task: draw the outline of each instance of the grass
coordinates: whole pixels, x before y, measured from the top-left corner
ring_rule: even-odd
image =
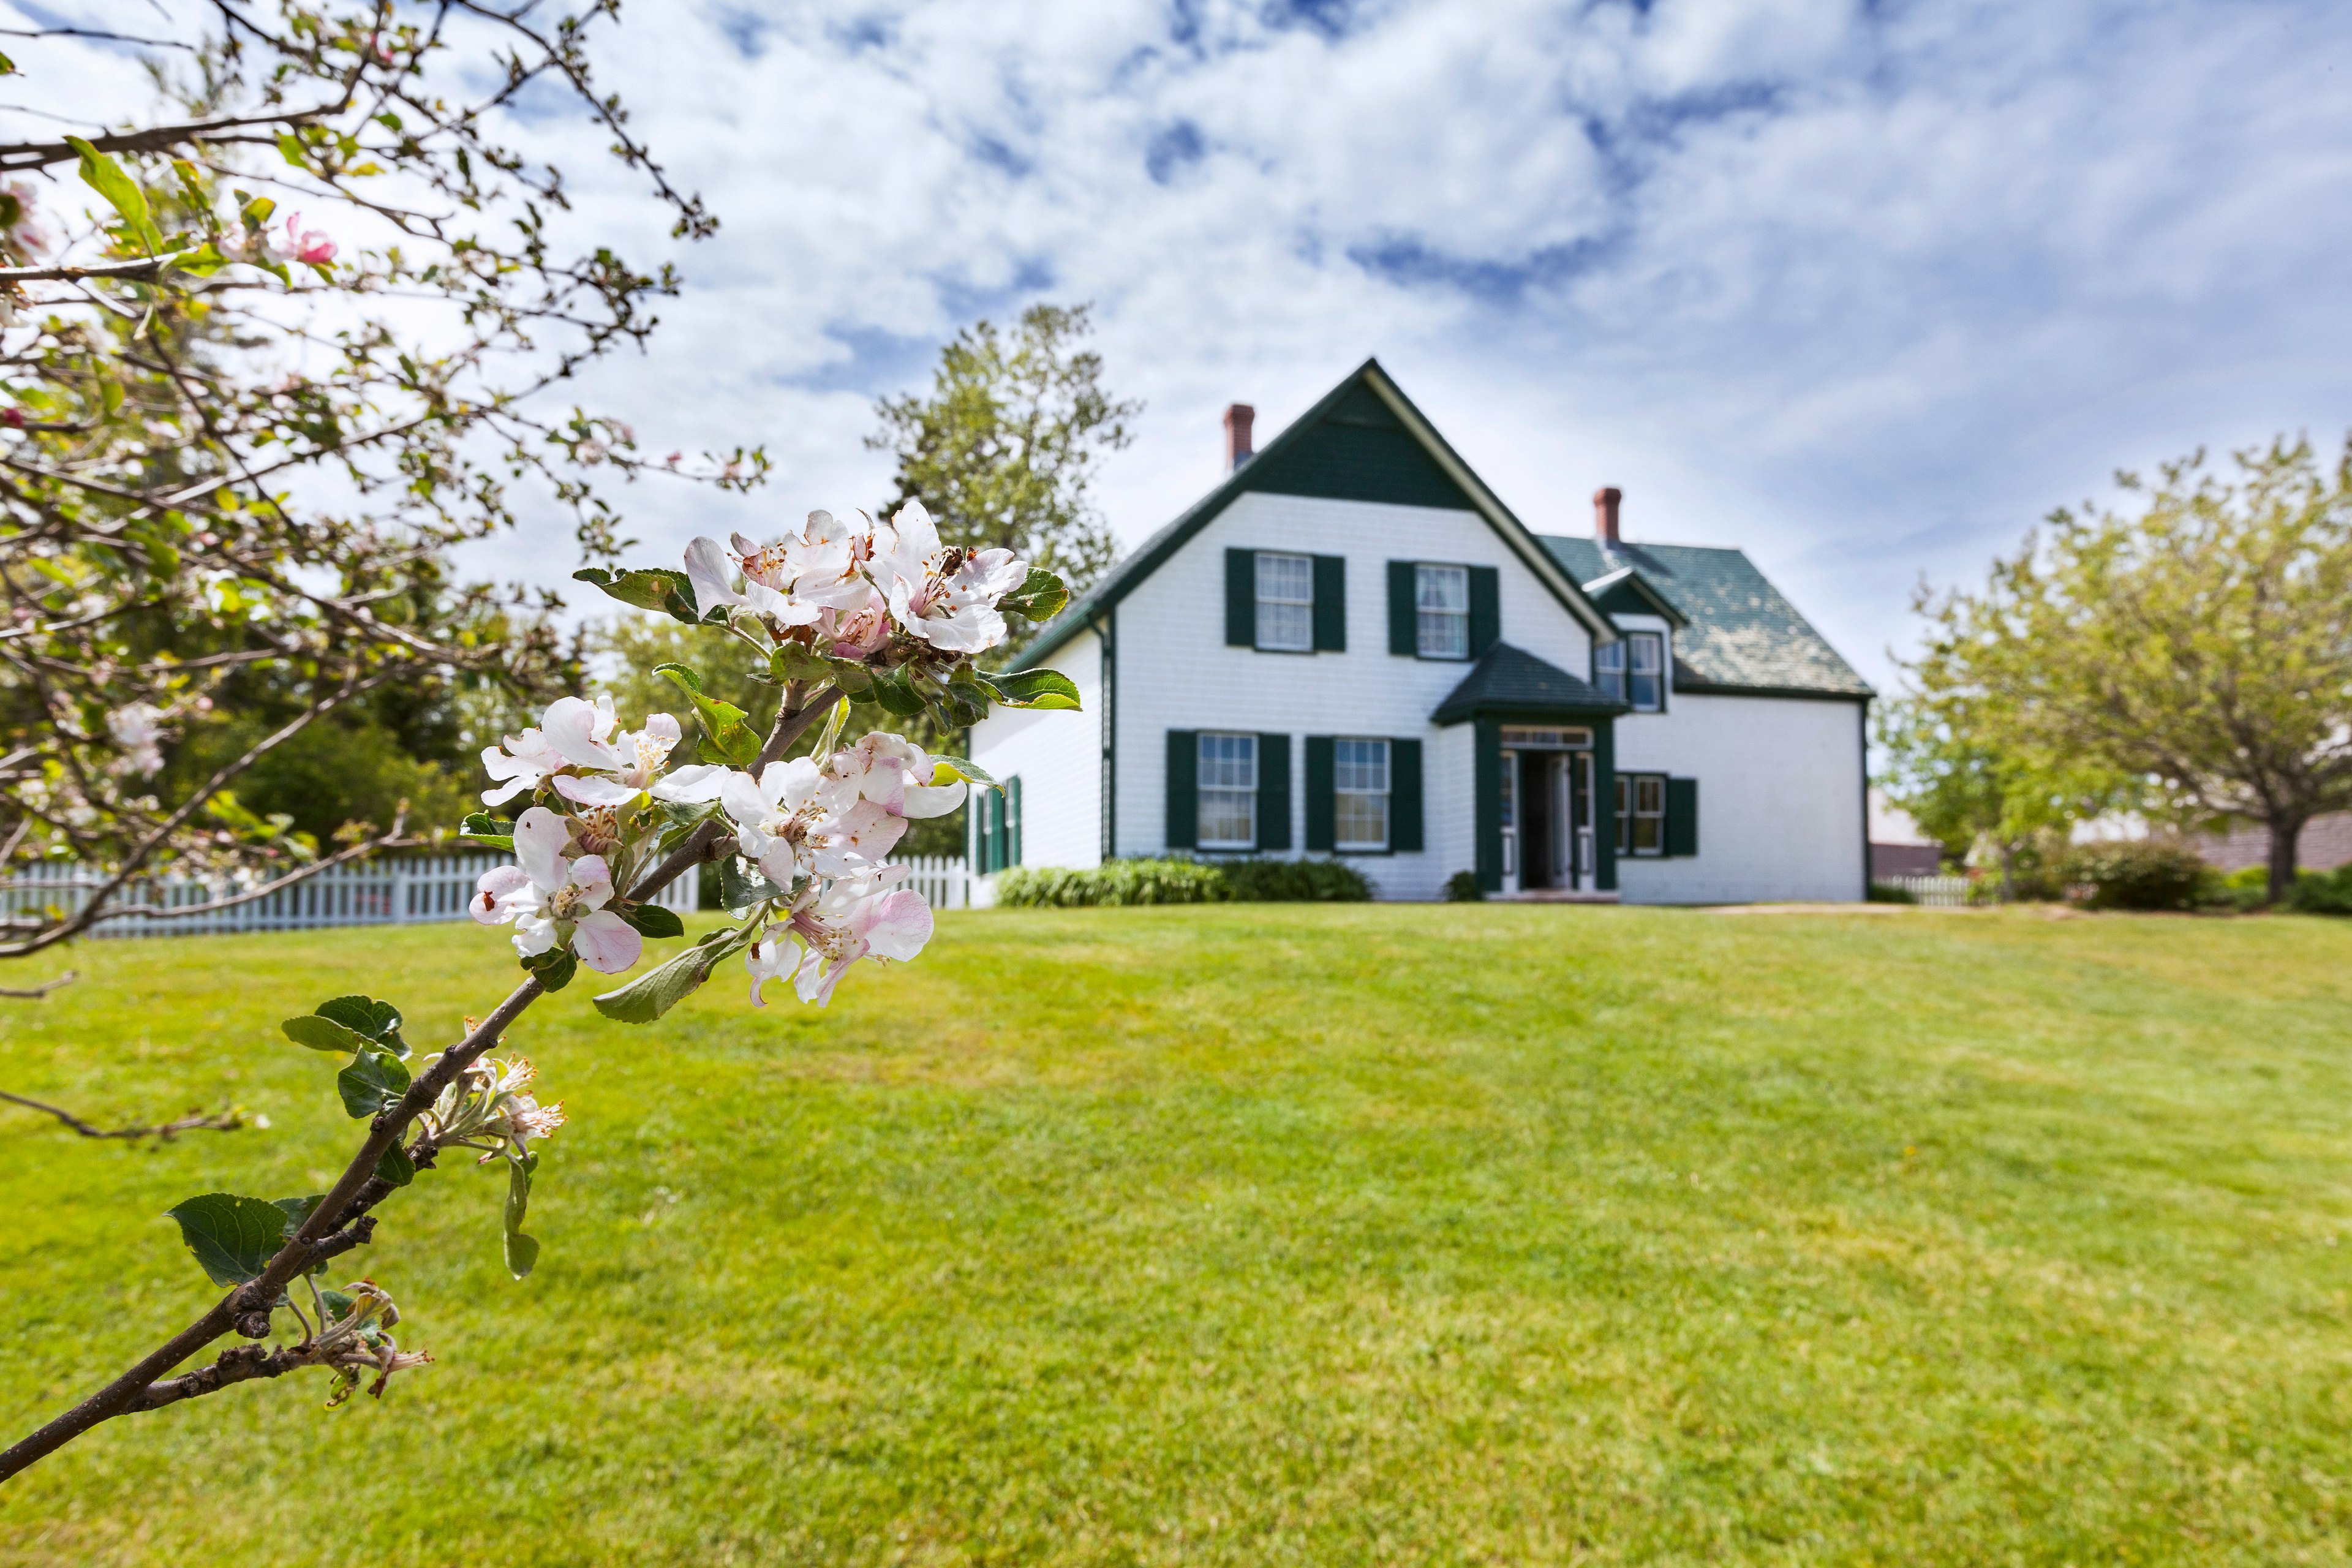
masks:
[[[397,1293],[439,1364],[331,1415],[322,1376],[250,1387],[102,1428],[0,1494],[0,1563],[2340,1563],[2352,1556],[2351,922],[1937,913],[1766,917],[1553,908],[1243,906],[954,915],[918,965],[855,974],[830,1012],[744,1005],[737,968],[658,1026],[604,1025],[575,990],[516,1031],[574,1118],[551,1147],[532,1215],[546,1258],[520,1286],[498,1268],[497,1178],[456,1165],[401,1194],[362,1267]],[[352,1142],[323,1059],[278,1037],[275,1020],[346,988],[397,999],[417,1041],[446,1037],[512,978],[496,937],[444,928],[82,945],[80,985],[0,1013],[0,1084],[121,1119],[236,1100],[274,1125],[146,1150],[87,1143],[13,1110],[0,1122],[0,1425],[21,1431],[92,1387],[210,1299],[161,1210],[195,1191],[315,1192]]]

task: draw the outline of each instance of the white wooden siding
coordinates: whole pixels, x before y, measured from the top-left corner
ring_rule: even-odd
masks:
[[[1858,900],[1864,889],[1864,811],[1860,704],[1853,701],[1703,694],[1670,691],[1666,712],[1623,715],[1615,721],[1616,766],[1621,773],[1657,773],[1698,779],[1698,855],[1687,858],[1619,858],[1620,893],[1625,902],[1679,903]]]
[[[1307,734],[1391,736],[1423,740],[1424,853],[1392,856],[1348,856],[1388,899],[1435,899],[1452,872],[1471,868],[1468,824],[1473,789],[1468,725],[1440,731],[1428,717],[1468,672],[1471,663],[1399,657],[1388,652],[1387,562],[1414,560],[1497,567],[1501,638],[1581,678],[1590,672],[1589,634],[1480,517],[1473,512],[1250,492],[1243,495],[1118,605],[1118,848],[1124,856],[1164,851],[1166,731],[1230,729],[1290,734],[1293,858],[1304,854],[1304,745]],[[1229,548],[1280,550],[1342,557],[1346,562],[1348,647],[1344,653],[1276,654],[1225,645],[1224,552]],[[1051,864],[1032,849],[1031,863]]]
[[[973,760],[1001,781],[1017,775],[1022,780],[1023,862],[1027,865],[1085,868],[1099,864],[1101,837],[1100,742],[1104,692],[1101,642],[1092,631],[1084,631],[1056,651],[1047,663],[1071,679],[1079,689],[1080,711],[996,709],[972,731]],[[974,878],[972,902],[987,904],[992,878]]]

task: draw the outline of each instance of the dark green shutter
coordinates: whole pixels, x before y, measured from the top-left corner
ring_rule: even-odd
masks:
[[[1256,804],[1256,847],[1261,850],[1288,850],[1292,846],[1289,738],[1286,734],[1262,734],[1258,735],[1258,787]]]
[[[1694,778],[1670,778],[1665,781],[1664,852],[1669,856],[1692,857],[1698,853],[1697,781]]]
[[[1225,641],[1229,646],[1255,647],[1255,552],[1237,549],[1226,550]]]
[[[1492,567],[1470,566],[1468,570],[1469,608],[1468,623],[1469,652],[1473,658],[1482,656],[1500,639],[1499,589],[1499,571]]]
[[[1168,849],[1190,849],[1197,847],[1197,732],[1170,730],[1167,733],[1165,844]]]
[[[1413,658],[1417,653],[1417,574],[1415,563],[1393,561],[1387,563],[1389,638],[1391,654]]]
[[[1020,866],[1023,862],[1022,806],[1022,783],[1018,774],[1005,780],[1005,865]]]
[[[978,825],[979,847],[977,858],[980,874],[992,874],[1003,868],[1002,845],[1002,798],[995,791],[988,791],[981,796],[975,814]]]
[[[1313,558],[1313,647],[1318,651],[1343,652],[1346,648],[1346,561],[1339,557],[1318,556]]]
[[[1391,740],[1391,804],[1390,848],[1395,853],[1419,852],[1423,848],[1422,742],[1416,739]]]
[[[1305,742],[1305,847],[1310,851],[1332,851],[1336,839],[1336,805],[1334,738],[1326,736],[1307,736]]]

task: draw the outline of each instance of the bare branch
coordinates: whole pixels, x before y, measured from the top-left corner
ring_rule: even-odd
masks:
[[[0,1100],[52,1116],[83,1137],[102,1140],[139,1140],[151,1137],[168,1142],[181,1132],[194,1131],[234,1131],[248,1124],[236,1110],[212,1114],[195,1110],[169,1123],[104,1130],[57,1106],[0,1089]]]

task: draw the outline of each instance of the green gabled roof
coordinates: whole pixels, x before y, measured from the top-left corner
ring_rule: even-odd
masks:
[[[1512,645],[1498,642],[1476,661],[1469,672],[1433,713],[1432,721],[1442,727],[1480,717],[1517,717],[1532,719],[1606,717],[1629,711],[1628,705],[1607,696],[1594,686]]]
[[[1574,617],[1601,641],[1614,640],[1615,629],[1561,564],[1473,472],[1373,359],[1368,360],[1206,496],[1142,543],[1050,623],[1015,661],[1016,669],[1034,667],[1133,590],[1241,495],[1255,491],[1467,510],[1481,516]]]
[[[1664,596],[1685,620],[1675,636],[1674,690],[1681,691],[1869,698],[1875,692],[1738,549],[1625,542],[1606,551],[1593,537],[1542,536],[1548,549],[1589,591],[1605,593],[1633,580]],[[1619,577],[1630,568],[1634,577]]]

